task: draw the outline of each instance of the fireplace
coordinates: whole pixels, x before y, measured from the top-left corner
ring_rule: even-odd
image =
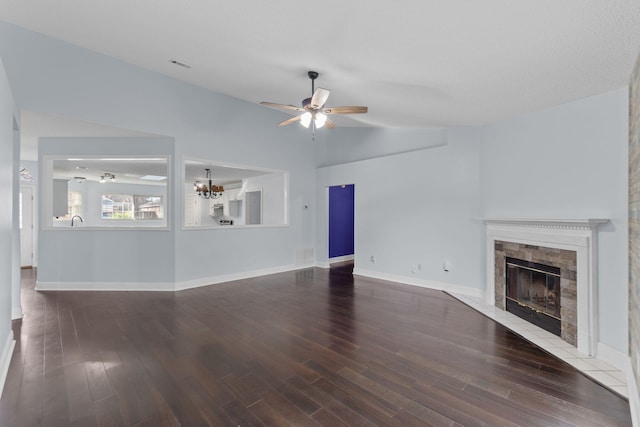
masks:
[[[505,256],[506,266],[506,302],[506,310],[556,335],[561,337],[561,276],[559,267],[552,266]]]
[[[609,221],[605,219],[515,219],[487,218],[483,220],[487,226],[487,301],[502,310],[506,310],[506,295],[507,257],[560,268],[560,297],[555,300],[553,305],[547,302],[553,299],[548,288],[545,303],[545,317],[555,317],[556,303],[560,307],[561,339],[574,346],[582,353],[588,355],[595,355],[598,342],[598,332],[597,243],[599,226]],[[534,305],[534,310],[544,312]]]

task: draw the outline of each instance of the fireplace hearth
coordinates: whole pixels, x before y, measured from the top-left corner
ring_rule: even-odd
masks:
[[[506,269],[505,306],[506,310],[556,335],[561,337],[561,268],[510,257],[505,257]]]

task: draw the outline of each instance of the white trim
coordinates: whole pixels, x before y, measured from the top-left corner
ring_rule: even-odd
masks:
[[[330,258],[328,260],[329,264],[342,262],[355,260],[354,259],[354,255],[352,254],[350,255],[348,255]]]
[[[78,232],[78,230],[91,231],[115,230],[120,231],[172,231],[173,213],[171,207],[174,202],[174,180],[172,174],[173,154],[146,155],[142,154],[125,155],[117,154],[110,155],[104,154],[45,154],[38,160],[39,166],[39,181],[42,187],[42,199],[39,204],[39,208],[42,213],[38,217],[39,230],[50,231]],[[110,226],[103,226],[99,225],[74,227],[56,226],[52,212],[53,206],[53,165],[55,160],[73,159],[113,159],[166,160],[167,178],[164,197],[165,215],[162,220],[125,220],[122,224]],[[105,219],[99,219],[101,224],[105,223]],[[45,219],[44,223],[40,222],[41,217]],[[161,225],[143,225],[158,223]]]
[[[313,265],[303,266],[285,265],[287,266],[282,266],[263,269],[236,273],[224,274],[221,275],[176,282],[175,289],[177,291],[211,285],[257,277],[267,275],[308,268],[314,267]]]
[[[625,371],[629,402],[632,424],[635,427],[640,427],[640,395],[638,390],[638,386],[636,382],[634,373],[632,368],[630,358],[625,365],[623,370]]]
[[[170,282],[46,282],[36,281],[35,291],[175,291],[174,283]]]
[[[398,275],[383,273],[364,269],[354,268],[353,272],[354,276],[361,276],[375,279],[395,282],[403,284],[443,291],[466,295],[478,298],[484,298],[485,294],[484,290],[442,282],[425,279],[420,279],[413,277]]]
[[[282,169],[273,169],[233,163],[216,161],[204,159],[187,155],[183,155],[181,159],[180,188],[178,195],[180,211],[177,215],[179,222],[182,231],[203,230],[233,229],[248,228],[271,228],[288,227],[291,225],[289,221],[291,216],[290,211],[291,207],[290,192],[290,171]],[[273,174],[282,173],[284,180],[284,213],[283,218],[284,222],[281,224],[247,224],[227,226],[213,225],[201,225],[191,226],[185,225],[184,210],[185,190],[185,186],[189,184],[186,180],[186,168],[187,162],[191,162],[201,164],[203,168],[208,166],[226,168],[263,172],[266,174]]]
[[[228,230],[232,229],[253,228],[277,228],[290,227],[290,224],[272,224],[274,225],[266,224],[241,224],[237,225],[204,225],[188,226],[182,225],[181,231],[191,231],[214,230]]]
[[[313,263],[302,265],[288,265],[250,271],[226,274],[189,280],[174,282],[44,282],[36,281],[36,286],[35,290],[40,291],[147,291],[170,292],[183,290],[216,284],[244,279],[314,267]]]
[[[11,331],[10,329],[2,351],[0,355],[0,398],[2,394],[6,380],[12,357],[16,342],[15,342],[12,329]]]
[[[576,252],[577,282],[577,349],[584,354],[592,356],[596,354],[598,341],[598,327],[597,244],[597,230],[599,225],[610,221],[605,219],[499,219],[489,218],[483,220],[486,224],[486,272],[487,304],[495,305],[495,244],[496,240],[567,250]]]
[[[630,359],[628,355],[605,344],[600,341],[597,345],[597,352],[596,357],[604,361],[613,366],[621,369],[628,363],[630,367]]]
[[[328,262],[316,262],[315,266],[321,268],[325,269],[329,269],[330,267],[330,263]]]
[[[12,313],[11,320],[16,320],[21,319],[23,318],[23,314],[21,306],[17,306],[19,307],[12,307]]]

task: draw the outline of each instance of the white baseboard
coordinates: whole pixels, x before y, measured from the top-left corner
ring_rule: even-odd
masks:
[[[640,396],[632,367],[631,359],[628,355],[602,343],[598,343],[597,348],[597,358],[624,372],[627,384],[627,388],[632,424],[635,427],[640,427]]]
[[[168,282],[46,282],[36,281],[35,291],[174,291],[174,283]]]
[[[596,358],[600,359],[614,367],[617,367],[623,371],[622,367],[628,365],[630,368],[630,359],[628,355],[605,344],[598,342],[596,352]]]
[[[226,274],[204,278],[200,278],[186,281],[176,282],[175,287],[176,291],[211,285],[238,280],[240,280],[278,273],[313,267],[313,265],[285,265],[287,266],[282,266],[250,271]]]
[[[347,255],[338,257],[329,258],[328,260],[329,264],[341,262],[351,261],[354,260],[354,256],[352,253],[351,255]]]
[[[629,403],[632,422],[633,427],[640,427],[640,395],[638,391],[638,386],[636,382],[635,377],[631,368],[631,363],[629,362],[626,374],[627,386]]]
[[[353,274],[360,276],[376,279],[395,282],[410,285],[460,294],[478,298],[484,298],[486,294],[484,290],[442,282],[406,276],[383,273],[363,269],[354,268]]]
[[[327,269],[331,267],[331,264],[341,262],[350,261],[354,260],[354,255],[347,255],[345,256],[329,258],[327,261],[320,262],[316,262],[315,265],[316,267],[323,268]]]
[[[12,313],[11,320],[15,320],[22,319],[23,315],[22,309],[21,306],[17,306],[19,307],[12,307]]]
[[[37,281],[35,290],[40,291],[148,291],[171,292],[226,282],[245,279],[289,271],[314,267],[313,263],[308,265],[288,265],[250,271],[226,274],[183,281],[171,282],[45,282]]]
[[[12,329],[9,332],[2,350],[2,352],[0,355],[0,397],[1,397],[7,377],[8,372],[12,357],[15,346],[15,342]]]

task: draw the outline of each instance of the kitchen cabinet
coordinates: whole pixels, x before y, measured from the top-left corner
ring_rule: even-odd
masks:
[[[68,180],[64,179],[54,179],[53,182],[53,210],[52,208],[53,217],[62,217],[68,215]]]
[[[242,201],[240,197],[240,189],[231,189],[224,192],[225,201],[224,204],[224,216],[239,217],[241,214],[241,209]]]
[[[229,216],[234,217],[240,217],[242,213],[242,200],[230,200],[229,203]]]

